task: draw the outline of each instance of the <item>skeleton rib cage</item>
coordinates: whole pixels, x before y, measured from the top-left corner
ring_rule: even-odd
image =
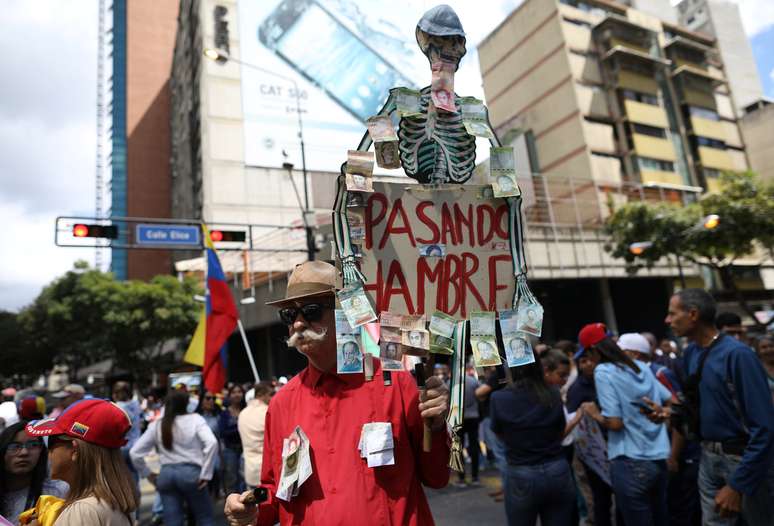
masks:
[[[407,116],[400,119],[398,135],[401,161],[406,174],[422,183],[463,183],[469,179],[475,166],[475,137],[466,133],[459,108],[459,97],[455,94],[456,113],[440,112],[431,107],[430,87],[425,87],[421,93],[420,107],[421,115]]]

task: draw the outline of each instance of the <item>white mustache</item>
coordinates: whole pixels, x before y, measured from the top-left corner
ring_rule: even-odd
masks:
[[[328,330],[323,330],[322,332],[318,332],[311,329],[306,329],[300,332],[295,332],[288,338],[286,343],[289,348],[296,348],[307,341],[316,342],[320,342],[324,340]]]

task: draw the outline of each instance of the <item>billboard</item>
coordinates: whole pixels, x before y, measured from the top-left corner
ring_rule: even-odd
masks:
[[[416,25],[424,12],[435,4],[417,1],[397,0],[390,2],[371,0],[242,0],[238,3],[242,92],[244,121],[245,164],[252,166],[279,167],[286,161],[301,167],[301,157],[296,94],[300,102],[307,169],[336,172],[346,159],[346,150],[355,148],[365,132],[365,120],[378,112],[392,87],[401,86],[419,88],[430,84],[431,74],[427,60],[417,46],[414,33]],[[459,95],[483,97],[475,43],[484,37],[519,1],[492,2],[484,12],[469,2],[449,2],[457,10],[467,34],[467,51],[455,78],[455,90]]]

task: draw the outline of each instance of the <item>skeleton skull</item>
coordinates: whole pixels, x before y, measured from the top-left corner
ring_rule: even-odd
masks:
[[[452,8],[446,5],[439,5],[426,12],[420,20],[416,29],[416,39],[421,50],[428,58],[431,64],[441,61],[455,63],[455,72],[462,58],[466,53],[466,38],[460,20]]]

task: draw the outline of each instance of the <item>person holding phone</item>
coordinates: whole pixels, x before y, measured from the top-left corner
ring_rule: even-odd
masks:
[[[671,394],[656,378],[646,363],[630,359],[608,335],[604,323],[595,323],[584,326],[578,338],[588,353],[599,363],[594,370],[594,378],[599,404],[591,402],[582,405],[584,411],[608,431],[608,454],[612,486],[617,506],[622,512],[626,526],[668,524],[667,491],[668,478],[666,461],[670,454],[670,445],[666,425],[654,422],[663,410],[661,405],[671,401]]]

